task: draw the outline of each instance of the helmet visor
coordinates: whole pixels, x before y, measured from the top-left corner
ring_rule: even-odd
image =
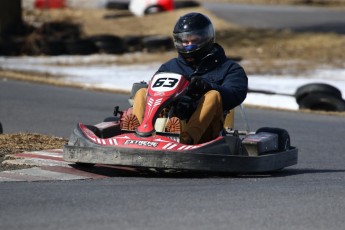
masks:
[[[211,41],[214,42],[214,31],[212,26],[208,26],[200,30],[193,31],[187,32],[175,33],[173,34],[175,46],[180,53],[190,53],[196,51],[200,49],[204,46]]]

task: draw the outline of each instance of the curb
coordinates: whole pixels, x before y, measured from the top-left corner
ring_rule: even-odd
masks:
[[[129,173],[136,173],[137,171],[133,169],[124,167],[119,167],[108,165],[97,165],[91,168],[81,167],[63,160],[63,149],[52,149],[41,151],[25,152],[12,155],[7,155],[3,164],[20,165],[25,165],[32,166],[32,168],[4,171],[0,172],[0,182],[29,181],[27,182],[40,181],[52,181],[56,180],[63,181],[77,180],[96,179],[100,179],[124,175],[124,174],[129,175]]]

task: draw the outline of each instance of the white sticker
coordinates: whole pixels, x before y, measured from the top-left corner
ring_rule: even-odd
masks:
[[[181,75],[173,73],[161,73],[154,76],[151,82],[151,89],[154,91],[160,92],[164,92],[174,90],[177,86],[181,78]]]

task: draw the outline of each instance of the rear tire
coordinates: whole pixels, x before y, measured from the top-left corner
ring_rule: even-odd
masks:
[[[267,127],[262,127],[257,130],[256,133],[265,132],[276,134],[278,135],[278,150],[281,151],[285,151],[290,149],[290,136],[288,132],[284,129],[279,128]]]
[[[96,164],[92,163],[87,163],[78,162],[74,163],[79,167],[88,168],[90,168],[94,166]]]
[[[114,117],[108,117],[103,120],[105,122],[115,122],[120,121],[120,118],[118,117],[112,116]]]

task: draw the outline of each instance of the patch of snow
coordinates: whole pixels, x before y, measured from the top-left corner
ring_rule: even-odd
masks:
[[[69,56],[47,57],[0,57],[0,68],[6,70],[16,70],[42,73],[63,76],[65,81],[82,84],[86,86],[92,85],[96,87],[107,89],[118,89],[131,91],[132,83],[142,81],[148,81],[154,74],[159,67],[161,63],[154,63],[142,65],[122,65],[110,64],[112,61],[116,61],[118,57],[113,55],[91,55],[89,56]],[[289,75],[282,76],[280,75],[249,75],[249,88],[252,89],[269,91],[276,94],[270,95],[255,93],[249,93],[244,103],[249,104],[270,107],[297,110],[298,106],[293,96],[286,96],[278,94],[289,94],[293,95],[298,87],[310,83],[324,83],[329,84],[337,88],[344,94],[345,92],[345,69],[318,69],[309,74],[293,76]],[[99,64],[105,62],[109,64]]]

